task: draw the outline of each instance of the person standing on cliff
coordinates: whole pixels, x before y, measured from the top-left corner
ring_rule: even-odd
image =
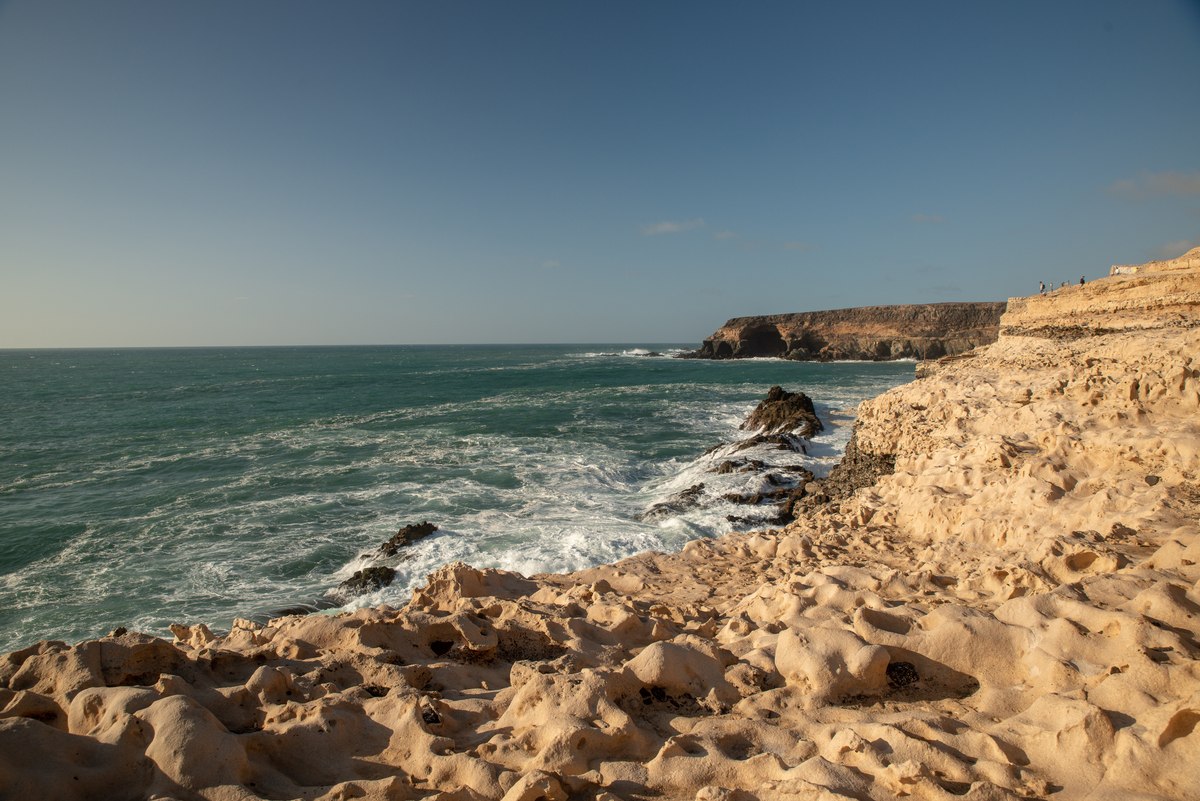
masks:
[[[1085,278],[1082,274],[1078,285],[1083,286],[1085,283]]]
[[[1039,284],[1039,294],[1044,294],[1045,292],[1045,285],[1044,281],[1040,281]]]

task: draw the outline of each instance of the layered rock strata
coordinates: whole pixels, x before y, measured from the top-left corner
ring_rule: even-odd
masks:
[[[1176,259],[1149,263],[1136,269],[1126,268],[1108,278],[1081,285],[1069,285],[1045,294],[1012,299],[1002,324],[1002,333],[1012,336],[1035,336],[1062,339],[1122,331],[1188,327],[1194,324],[1194,311],[1200,304],[1200,289],[1193,279],[1200,266],[1200,247]]]
[[[996,340],[1000,318],[1006,303],[951,303],[862,307],[838,310],[733,318],[702,343],[702,348],[684,357],[718,359],[772,357],[809,361],[854,360],[932,359],[961,353]]]
[[[0,658],[0,797],[70,799],[408,799],[534,801],[666,799],[760,801],[924,799],[1105,801],[1196,798],[1200,768],[1200,305],[1184,307],[1154,328],[1153,315],[1131,312],[1140,322],[1112,332],[1110,301],[1142,278],[1189,293],[1200,290],[1200,269],[1177,276],[1167,269],[1115,276],[1092,284],[1097,314],[1074,308],[1081,336],[1007,335],[969,359],[948,360],[914,382],[861,405],[855,439],[860,456],[888,455],[894,470],[782,529],[694,541],[676,554],[649,553],[575,574],[527,577],[455,564],[437,571],[405,607],[238,623],[227,635],[178,625],[173,641],[122,632],[76,645],[43,642]]]

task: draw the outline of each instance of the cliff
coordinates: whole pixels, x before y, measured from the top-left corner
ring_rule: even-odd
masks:
[[[1083,285],[1070,285],[1042,295],[1010,299],[1007,312],[1001,322],[1001,334],[1017,336],[1041,336],[1064,339],[1122,331],[1182,327],[1194,324],[1195,309],[1200,308],[1200,288],[1194,278],[1200,267],[1200,248],[1196,248],[1175,259],[1134,266],[1114,265],[1109,277]]]
[[[958,354],[995,341],[1005,302],[951,303],[881,306],[737,318],[731,319],[688,357],[716,359],[759,357],[778,357],[796,360],[886,360],[906,358],[929,359]]]

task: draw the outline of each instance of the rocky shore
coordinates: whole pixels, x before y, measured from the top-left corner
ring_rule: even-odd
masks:
[[[1002,303],[954,303],[878,306],[787,314],[733,318],[703,342],[698,351],[682,354],[682,358],[730,359],[738,358],[775,357],[801,361],[927,359],[956,355],[995,341],[1006,304]]]
[[[575,574],[528,577],[453,563],[434,573],[404,608],[238,622],[228,634],[181,624],[173,642],[127,631],[76,645],[46,642],[0,657],[0,798],[107,799],[412,799],[533,801],[667,799],[722,801],[838,799],[1191,799],[1200,787],[1200,271],[1197,251],[1177,260],[1010,305],[996,343],[925,369],[919,379],[861,405],[851,450],[803,515],[785,527],[692,542],[677,554],[649,553]]]

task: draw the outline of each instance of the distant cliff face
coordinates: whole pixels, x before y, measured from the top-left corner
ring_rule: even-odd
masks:
[[[688,357],[718,359],[765,357],[822,361],[848,359],[859,360],[928,359],[957,354],[997,340],[1000,318],[1007,306],[1004,302],[983,303],[948,303],[865,307],[825,311],[736,318],[730,320]]]

